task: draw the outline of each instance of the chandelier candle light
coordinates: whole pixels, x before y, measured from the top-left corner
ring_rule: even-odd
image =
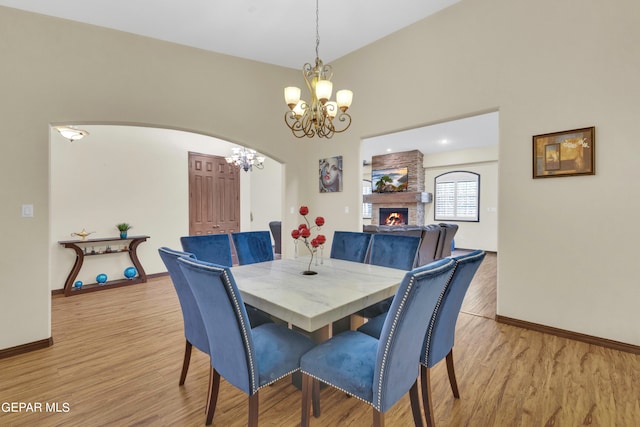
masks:
[[[257,154],[255,150],[244,148],[246,147],[233,147],[233,155],[224,159],[229,163],[236,166],[244,170],[245,172],[250,171],[255,167],[258,169],[263,169],[264,165],[265,157]]]
[[[304,218],[306,223],[301,223],[297,229],[292,230],[291,235],[296,245],[296,252],[298,240],[302,240],[309,251],[311,256],[307,270],[302,272],[303,275],[314,275],[318,273],[311,270],[311,264],[318,249],[323,250],[326,237],[319,233],[315,238],[311,238],[311,230],[316,227],[318,232],[325,222],[324,218],[320,216],[316,217],[314,226],[311,226],[307,217],[309,210],[307,206],[301,206],[299,212]],[[317,257],[316,259],[316,266],[317,264]]]
[[[331,65],[324,65],[319,56],[319,23],[318,0],[316,0],[316,50],[315,67],[308,63],[303,66],[303,76],[311,96],[310,104],[301,99],[301,89],[297,87],[285,87],[284,92],[285,100],[290,110],[285,113],[285,122],[296,138],[305,136],[310,138],[316,135],[320,137],[331,138],[334,134],[343,132],[349,128],[351,123],[351,116],[346,113],[352,102],[353,94],[351,90],[339,90],[336,94],[336,101],[330,101],[333,88],[332,80],[333,72]]]

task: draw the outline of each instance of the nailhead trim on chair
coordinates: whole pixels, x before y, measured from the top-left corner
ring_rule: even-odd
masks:
[[[450,263],[446,263],[436,269],[431,269],[421,272],[413,274],[401,301],[400,308],[397,312],[392,325],[389,336],[389,339],[386,344],[381,367],[381,372],[379,377],[378,392],[378,400],[374,408],[381,412],[381,391],[383,379],[385,373],[385,369],[388,352],[391,341],[395,338],[394,333],[398,319],[402,313],[409,291],[413,286],[416,279],[417,278],[424,275],[436,273],[441,270],[450,268]],[[450,280],[451,274],[449,278]]]
[[[326,381],[326,380],[318,377],[303,370],[301,370],[301,372],[311,377],[331,386],[332,387],[337,389],[355,398],[372,406],[373,406],[373,403],[366,400],[336,385]]]
[[[253,395],[260,388],[256,386],[256,382],[253,357],[249,347],[249,339],[246,326],[242,312],[238,301],[237,296],[233,289],[231,285],[231,280],[228,275],[228,270],[224,268],[223,273],[223,281],[227,290],[231,294],[236,312],[239,320],[243,335],[243,339],[246,351],[249,358],[249,362],[251,375],[251,389]]]
[[[254,363],[251,352],[249,350],[248,342],[249,342],[246,325],[245,324],[237,298],[237,296],[230,285],[231,281],[227,273],[227,269],[193,262],[185,258],[186,263],[199,267],[203,267],[209,270],[217,272],[222,272],[223,282],[227,291],[231,294],[235,310],[238,315],[243,336],[243,341],[249,358],[250,372],[250,376],[252,395],[259,389],[256,386]]]
[[[413,286],[415,281],[415,275],[412,275],[406,290],[402,297],[399,310],[397,310],[395,317],[394,317],[389,336],[389,338],[386,343],[381,366],[381,370],[379,378],[378,389],[378,396],[377,403],[373,405],[376,410],[380,411],[381,404],[382,390],[383,379],[385,374],[385,370],[389,348],[394,337],[394,335],[399,318],[404,308],[407,297],[407,295]]]
[[[447,290],[450,284],[451,278],[457,267],[457,262],[456,265],[453,269],[449,278],[449,282],[443,290],[440,295],[430,321],[427,333],[425,349],[425,360],[427,360],[428,354],[428,350],[430,346],[431,339],[434,326],[434,321],[433,321],[436,317],[440,308],[442,301]]]
[[[238,302],[236,293],[232,292],[235,310],[238,312],[238,316],[241,321],[242,330],[245,342],[245,347],[249,356],[251,372],[252,390],[252,394],[255,394],[260,389],[278,381],[279,380],[299,370],[299,368],[294,369],[262,385],[256,384],[254,368],[254,363],[252,359],[252,355],[248,347],[248,335],[246,325],[242,316],[239,302]],[[225,285],[230,292],[232,291],[230,279],[228,275],[228,271],[226,268],[223,274]]]
[[[458,267],[458,263],[456,260],[456,264],[449,278],[449,282],[441,294],[437,303],[436,308],[432,316],[432,320],[430,323],[427,334],[426,341],[424,357],[425,362],[424,366],[427,367],[428,356],[434,325],[433,321],[436,317],[440,308],[443,298],[446,292],[451,284],[450,280]],[[473,257],[465,258],[465,262],[470,260],[473,261],[477,258],[484,256],[485,252],[481,252]]]
[[[437,269],[431,269],[420,273],[414,274],[411,277],[409,285],[401,300],[400,307],[393,321],[390,334],[385,349],[381,369],[380,380],[378,386],[378,399],[377,404],[368,401],[338,386],[301,369],[302,373],[331,386],[357,399],[370,405],[380,412],[381,410],[381,390],[386,362],[389,347],[394,334],[398,319],[404,307],[409,291],[412,287],[416,278],[426,274],[430,274],[443,269],[449,268],[450,264],[448,263],[441,266]],[[449,278],[450,281],[451,276]]]

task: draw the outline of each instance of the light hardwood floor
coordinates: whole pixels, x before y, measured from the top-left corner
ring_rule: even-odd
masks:
[[[145,284],[70,297],[54,296],[52,306],[53,347],[0,360],[0,426],[204,426],[204,406],[208,382],[208,358],[195,349],[186,385],[178,386],[184,344],[181,315],[177,298],[167,276]],[[461,399],[454,399],[449,388],[445,364],[441,363],[432,370],[435,415],[437,426],[640,426],[640,356],[531,331],[494,322],[496,254],[489,254],[477,274],[465,300],[458,322],[454,354]],[[300,418],[300,392],[285,379],[260,392],[260,426],[297,426]],[[311,426],[371,426],[371,407],[329,387],[321,391],[322,417],[311,421]],[[213,426],[245,426],[247,421],[247,401],[245,395],[223,381]],[[386,414],[387,426],[412,426],[409,400],[406,396]],[[8,413],[4,402],[42,403],[43,412]],[[60,412],[44,412],[47,403],[58,404]]]

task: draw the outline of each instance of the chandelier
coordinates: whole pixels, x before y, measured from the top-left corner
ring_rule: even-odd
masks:
[[[336,101],[330,101],[333,87],[331,80],[333,73],[332,66],[323,64],[319,57],[319,22],[318,0],[316,0],[316,50],[315,67],[308,63],[303,66],[303,76],[311,97],[310,103],[300,99],[301,89],[297,87],[285,87],[284,92],[285,100],[290,110],[285,113],[285,122],[296,138],[305,136],[310,138],[314,136],[330,138],[336,133],[341,133],[348,129],[351,123],[351,116],[346,113],[352,102],[353,94],[350,90],[341,90],[336,93]]]
[[[236,166],[244,170],[245,172],[250,171],[255,167],[258,169],[263,169],[264,165],[265,157],[258,155],[256,151],[252,149],[248,149],[244,147],[235,147],[231,150],[233,151],[233,155],[224,159],[229,163]]]

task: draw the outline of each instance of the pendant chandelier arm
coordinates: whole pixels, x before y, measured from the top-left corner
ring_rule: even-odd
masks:
[[[330,138],[336,133],[345,132],[350,126],[352,117],[345,112],[351,104],[352,94],[349,90],[341,90],[336,93],[337,102],[331,101],[332,84],[333,70],[331,66],[323,64],[319,57],[319,46],[320,42],[319,29],[319,0],[316,0],[316,25],[315,66],[306,62],[302,68],[303,76],[311,97],[308,103],[301,99],[296,100],[297,96],[289,96],[290,89],[294,89],[298,95],[299,89],[291,87],[285,89],[285,99],[290,110],[285,113],[285,122],[297,139],[305,136],[311,138],[317,136],[323,138]],[[340,92],[349,94],[348,101],[342,101],[345,97]],[[340,129],[336,129],[335,124],[341,122]]]

